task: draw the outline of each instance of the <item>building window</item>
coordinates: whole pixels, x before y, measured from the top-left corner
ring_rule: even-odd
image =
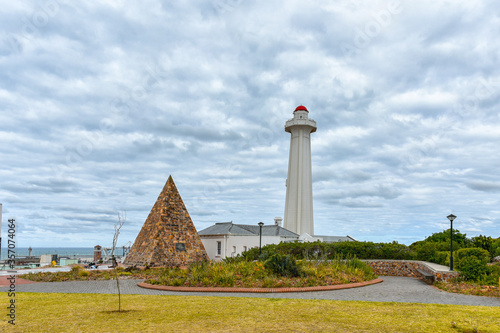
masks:
[[[243,246],[243,252],[247,251],[247,246]]]
[[[217,241],[217,255],[219,255],[220,257],[221,253],[222,243],[221,241]]]

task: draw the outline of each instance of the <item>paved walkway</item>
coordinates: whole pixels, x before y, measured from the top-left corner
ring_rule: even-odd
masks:
[[[239,297],[279,298],[308,299],[347,300],[391,302],[428,303],[485,306],[500,306],[500,298],[490,297],[471,296],[444,292],[426,284],[420,280],[413,278],[380,276],[385,282],[365,287],[340,290],[313,292],[289,293],[223,293],[201,292],[183,292],[163,291],[141,288],[136,285],[142,280],[120,280],[120,287],[122,294],[163,295],[204,296]],[[16,292],[76,293],[91,293],[116,294],[116,280],[106,281],[82,281],[39,283],[16,286]],[[8,291],[8,287],[1,287],[0,292]]]

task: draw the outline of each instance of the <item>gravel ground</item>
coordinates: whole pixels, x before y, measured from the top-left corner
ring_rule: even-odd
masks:
[[[161,291],[141,288],[136,285],[141,280],[120,280],[120,287],[122,294],[167,295],[210,296],[235,297],[285,298],[302,299],[354,300],[363,301],[394,302],[447,304],[485,306],[500,306],[500,298],[463,295],[444,292],[426,284],[420,280],[414,278],[398,277],[382,277],[385,282],[365,287],[339,290],[315,292],[287,293],[221,293],[199,292],[179,292]],[[82,281],[39,283],[16,286],[16,292],[76,293],[92,293],[113,294],[117,293],[116,281],[111,280],[107,281]],[[6,292],[9,287],[1,287],[0,292]]]

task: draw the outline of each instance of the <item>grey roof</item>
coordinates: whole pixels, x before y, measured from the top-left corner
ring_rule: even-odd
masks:
[[[217,223],[214,225],[200,231],[198,233],[200,236],[205,235],[230,235],[247,236],[245,235],[254,236],[258,236],[260,227],[257,225],[234,224],[231,222],[226,222],[222,223]],[[262,228],[262,236],[271,236],[292,237],[297,238],[299,235],[288,230],[282,227],[275,225],[264,225]]]
[[[322,238],[325,243],[341,242],[352,241],[358,241],[349,235],[345,236],[335,236],[319,235],[315,235],[312,237],[315,237]]]

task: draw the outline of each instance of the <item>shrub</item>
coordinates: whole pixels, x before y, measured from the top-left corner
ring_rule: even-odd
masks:
[[[477,281],[484,278],[488,272],[488,268],[487,263],[489,262],[490,256],[488,251],[484,249],[480,248],[465,248],[453,252],[456,259],[456,264],[457,268],[460,272],[463,279],[467,281]]]
[[[82,277],[86,277],[90,275],[90,273],[89,272],[85,270],[82,270],[78,272],[78,276]]]
[[[78,265],[74,265],[73,267],[72,265],[70,272],[73,274],[77,274],[84,269],[82,266]]]
[[[500,256],[500,238],[499,238],[492,242],[490,253],[492,257]]]
[[[257,260],[259,255],[259,249],[257,248],[251,248],[241,254],[241,259],[238,257],[235,258],[239,259],[243,261],[250,261]],[[268,246],[265,246],[261,249],[268,249]]]
[[[281,276],[292,277],[297,277],[301,276],[301,270],[294,259],[289,255],[285,255],[275,254],[270,257],[264,264],[265,268],[270,270],[277,275]]]
[[[488,266],[487,267],[487,272],[485,276],[484,274],[478,282],[482,285],[484,285],[497,286],[499,282],[500,276],[500,266],[495,264],[494,265]]]
[[[461,262],[460,274],[463,279],[467,281],[475,281],[480,279],[485,276],[488,270],[487,265],[482,262],[477,257],[473,256],[469,256],[464,258]]]
[[[490,260],[490,256],[488,251],[480,248],[466,248],[455,251],[454,252],[454,258],[456,258],[456,263],[457,269],[460,269],[464,260],[469,257],[474,257],[479,260],[482,264],[486,266],[486,265]]]
[[[445,265],[449,265],[450,259],[450,251],[436,251],[430,261],[438,264]]]
[[[250,261],[257,260],[266,260],[275,254],[289,255],[298,260],[305,259],[309,260],[326,259],[330,259],[338,255],[342,257],[351,256],[363,259],[393,259],[410,260],[415,259],[415,253],[407,246],[396,242],[388,243],[358,242],[342,242],[334,243],[312,242],[301,243],[297,242],[283,242],[279,244],[267,245],[262,248],[262,253],[259,258],[259,248],[250,249],[242,254],[242,260]]]

